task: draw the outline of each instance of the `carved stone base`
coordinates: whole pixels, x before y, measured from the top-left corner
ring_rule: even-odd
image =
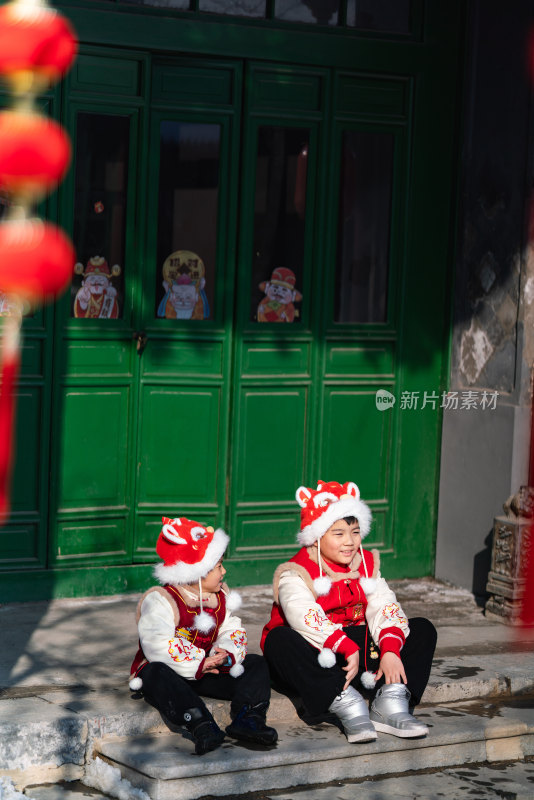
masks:
[[[519,624],[521,612],[521,603],[525,590],[525,582],[521,576],[521,569],[531,545],[531,535],[533,520],[522,517],[503,517],[495,517],[494,524],[491,570],[488,577],[487,590],[491,595],[486,604],[486,615],[504,623],[513,624]]]

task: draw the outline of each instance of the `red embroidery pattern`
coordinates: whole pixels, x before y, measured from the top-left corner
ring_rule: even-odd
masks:
[[[197,648],[185,640],[177,639],[170,639],[169,644],[168,653],[174,661],[178,663],[190,661],[194,661],[195,660]]]
[[[392,603],[385,606],[382,611],[382,615],[387,619],[394,621],[400,624],[407,624],[407,619],[400,614],[400,608],[397,603]]]
[[[322,620],[318,612],[314,609],[310,609],[303,619],[306,625],[314,630],[319,631],[322,629]]]
[[[242,659],[246,656],[247,652],[247,636],[245,630],[236,630],[230,634],[230,638],[238,651],[238,657]]]

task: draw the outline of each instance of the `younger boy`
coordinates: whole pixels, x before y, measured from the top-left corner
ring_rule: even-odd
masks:
[[[246,653],[247,636],[239,618],[233,614],[242,603],[238,592],[229,592],[223,579],[226,572],[222,561],[229,539],[224,532],[188,519],[171,519],[162,517],[163,526],[155,548],[162,561],[155,566],[154,574],[162,585],[148,590],[138,603],[139,648],[131,668],[130,689],[138,691],[174,725],[184,725],[192,734],[197,755],[203,754],[219,746],[225,737],[198,694],[221,699],[231,699],[232,722],[225,731],[234,738],[270,746],[277,741],[277,731],[266,725],[266,715],[270,697],[270,679],[267,665],[262,656]]]
[[[302,548],[290,561],[278,567],[273,578],[274,602],[270,620],[264,628],[261,645],[274,677],[281,686],[300,696],[311,715],[334,713],[341,722],[349,743],[375,740],[379,731],[409,738],[427,735],[427,727],[412,716],[409,709],[420,701],[428,680],[436,641],[436,630],[428,620],[421,618],[407,620],[392,591],[380,575],[378,551],[362,550],[361,541],[369,532],[372,518],[369,507],[360,500],[360,492],[355,483],[319,482],[316,490],[300,486],[295,496],[301,507],[301,529],[297,536]],[[353,685],[358,675],[372,702],[370,712],[366,701]]]

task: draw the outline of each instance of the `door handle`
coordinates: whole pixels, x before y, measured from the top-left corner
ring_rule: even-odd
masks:
[[[143,353],[147,343],[147,336],[145,332],[141,331],[142,332],[134,332],[132,336],[133,339],[136,340],[136,346],[137,352],[139,356]]]

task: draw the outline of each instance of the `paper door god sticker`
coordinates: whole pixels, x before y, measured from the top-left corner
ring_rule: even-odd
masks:
[[[157,316],[161,318],[174,319],[209,319],[210,311],[209,305],[205,290],[205,267],[201,258],[195,252],[184,250],[177,250],[167,257],[163,265],[162,271],[165,294],[158,307]]]
[[[283,322],[292,323],[299,315],[299,311],[295,309],[294,303],[302,300],[302,294],[295,289],[296,278],[292,270],[282,267],[278,267],[273,272],[270,280],[259,284],[259,289],[265,293],[265,297],[258,306],[257,317],[258,322]]]
[[[80,262],[76,263],[74,269],[76,275],[81,275],[83,279],[75,297],[73,312],[74,317],[81,318],[117,319],[119,315],[119,306],[116,289],[112,284],[112,278],[120,276],[121,270],[120,265],[115,265],[110,269],[106,259],[100,256],[94,256],[89,259],[85,268]]]

